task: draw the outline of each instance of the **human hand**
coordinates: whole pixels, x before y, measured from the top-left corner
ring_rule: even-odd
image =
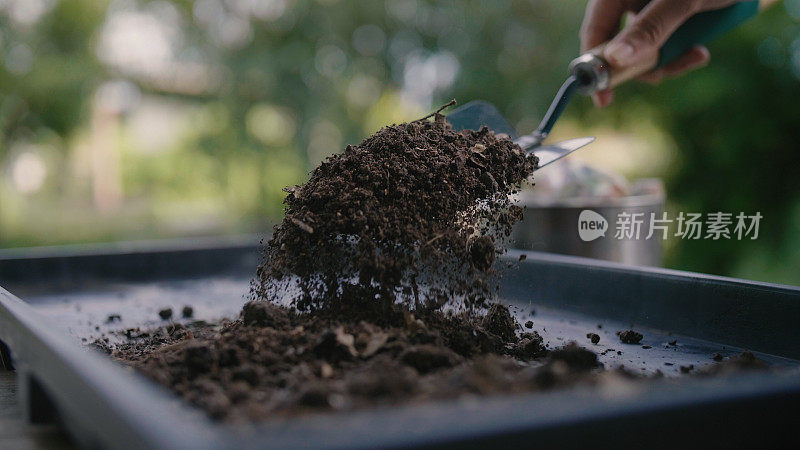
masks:
[[[580,34],[582,53],[607,42],[608,43],[603,52],[604,59],[613,67],[621,69],[635,65],[658,53],[659,49],[679,26],[692,16],[703,11],[723,8],[737,2],[735,0],[590,0],[585,15]],[[675,76],[705,65],[711,56],[705,46],[695,46],[680,57],[662,67],[640,76],[640,80],[655,83],[666,77]],[[614,93],[610,90],[602,90],[592,96],[596,106],[604,107],[611,103]],[[627,13],[635,14],[624,30],[619,31],[623,16]]]

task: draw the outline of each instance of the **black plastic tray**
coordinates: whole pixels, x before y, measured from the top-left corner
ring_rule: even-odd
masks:
[[[241,429],[214,423],[160,387],[100,355],[82,348],[79,342],[120,327],[159,325],[157,310],[170,305],[178,313],[184,304],[192,305],[200,319],[235,315],[244,300],[257,258],[255,236],[219,240],[196,240],[11,251],[0,252],[0,295],[0,338],[10,348],[28,418],[36,422],[60,420],[79,442],[89,447],[138,448],[352,447],[387,447],[457,445],[478,447],[487,445],[608,447],[630,445],[674,446],[680,443],[725,445],[762,444],[784,438],[799,439],[793,427],[800,418],[800,327],[800,288],[659,269],[630,267],[585,259],[527,252],[528,258],[505,272],[500,295],[524,321],[530,316],[552,348],[573,340],[604,354],[600,359],[608,368],[620,364],[644,372],[663,371],[664,379],[621,390],[611,386],[487,398],[273,420]],[[713,354],[734,355],[745,348],[782,370],[717,378],[692,378],[679,375],[679,366],[709,364]],[[613,332],[630,326],[644,333],[647,348],[621,344]],[[593,347],[584,336],[591,331],[601,335],[600,343]],[[513,251],[500,263],[516,262],[520,252]],[[109,314],[120,314],[123,320],[104,323]]]

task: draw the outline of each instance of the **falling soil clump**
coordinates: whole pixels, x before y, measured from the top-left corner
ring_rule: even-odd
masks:
[[[589,333],[585,336],[593,343],[591,344],[598,344],[600,340],[600,336],[596,333]]]
[[[343,153],[329,157],[313,171],[307,183],[287,189],[285,217],[266,247],[265,258],[253,283],[253,298],[287,297],[287,285],[293,286],[292,304],[299,310],[337,309],[349,306],[355,293],[377,305],[360,305],[377,311],[398,300],[416,307],[438,307],[455,298],[460,298],[467,307],[486,306],[493,293],[491,279],[493,263],[514,223],[520,219],[522,210],[508,198],[536,167],[537,159],[527,155],[507,137],[498,136],[488,129],[455,131],[438,111],[432,120],[421,120],[385,127],[356,146],[348,146]]]

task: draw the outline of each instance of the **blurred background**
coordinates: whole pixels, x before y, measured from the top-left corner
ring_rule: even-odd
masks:
[[[494,101],[521,133],[533,130],[565,76],[568,62],[578,54],[578,32],[586,2],[580,0],[464,1],[226,0],[170,1],[103,0],[0,0],[0,248],[268,231],[282,216],[283,186],[301,183],[321,160],[390,123],[414,119],[450,99]],[[666,182],[668,211],[763,214],[758,240],[668,240],[663,261],[667,267],[800,285],[800,60],[800,0],[787,0],[711,45],[712,65],[693,74],[653,87],[631,84],[620,89],[613,107],[600,111],[583,98],[571,103],[553,138],[596,135],[599,140],[579,156],[587,162],[629,178],[660,177]]]

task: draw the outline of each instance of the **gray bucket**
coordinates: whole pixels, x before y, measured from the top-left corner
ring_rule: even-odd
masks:
[[[663,183],[657,179],[644,179],[634,183],[629,196],[614,198],[595,197],[551,198],[534,195],[535,190],[523,190],[519,195],[519,205],[525,208],[523,218],[514,228],[511,246],[521,249],[587,257],[640,266],[660,266],[662,261],[663,234],[658,230],[648,239],[651,212],[661,219],[664,208],[665,198]],[[606,234],[586,242],[579,234],[579,219],[584,210],[592,210],[607,220]],[[643,222],[639,239],[624,237],[617,239],[615,233],[618,218],[621,213],[635,214],[642,213]]]

